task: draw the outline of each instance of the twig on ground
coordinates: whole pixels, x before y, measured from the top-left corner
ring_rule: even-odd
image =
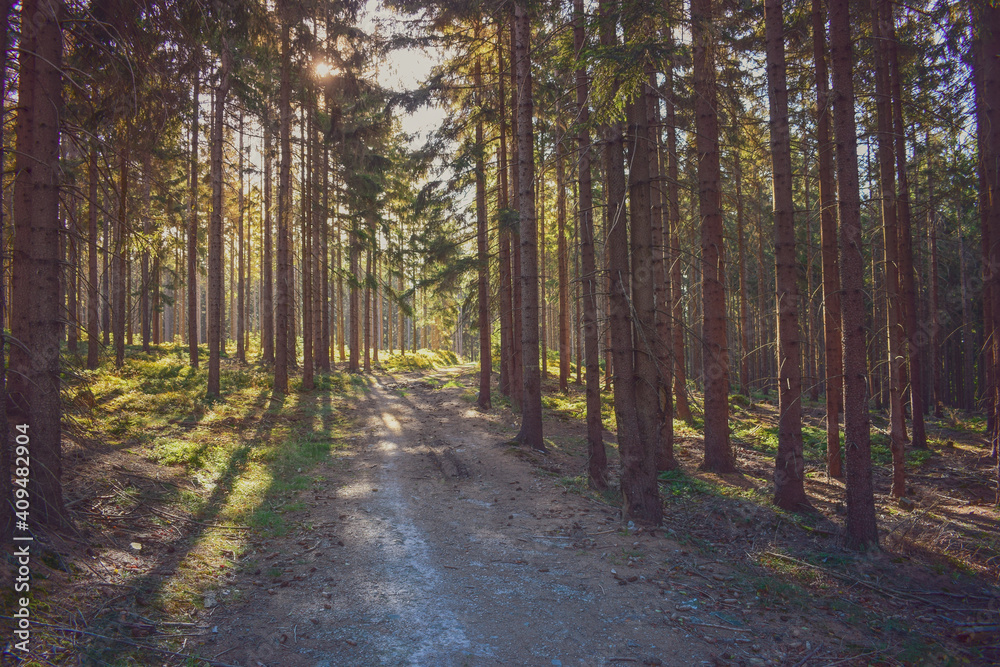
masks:
[[[192,660],[200,660],[214,667],[238,667],[227,663],[218,662],[213,659],[202,658],[188,654],[180,653],[145,644],[130,641],[122,638],[112,637],[86,631],[42,622],[33,620],[31,625],[37,625],[47,627],[59,631],[68,632],[83,635],[115,642],[176,657]],[[0,616],[1,619],[15,620],[9,616]]]
[[[815,655],[823,648],[822,643],[815,648],[802,657],[803,658],[792,667],[802,667]]]
[[[691,625],[727,630],[737,632],[751,632],[750,629],[737,628],[715,624],[691,621],[687,622]]]

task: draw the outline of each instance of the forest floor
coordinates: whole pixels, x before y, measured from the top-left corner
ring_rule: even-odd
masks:
[[[802,516],[779,511],[770,502],[776,415],[772,404],[734,399],[732,424],[741,473],[720,476],[700,472],[700,432],[677,421],[679,471],[662,475],[666,523],[655,532],[622,525],[614,493],[595,494],[585,484],[586,447],[580,387],[563,397],[546,383],[546,454],[512,445],[518,421],[502,399],[486,414],[475,409],[476,367],[467,365],[410,371],[400,362],[371,376],[323,375],[319,390],[273,402],[266,374],[227,365],[223,378],[226,400],[212,402],[196,395],[204,374],[188,370],[179,349],[168,355],[137,355],[120,375],[85,378],[69,391],[66,493],[75,524],[72,530],[40,540],[46,550],[32,566],[35,579],[33,657],[26,665],[214,664],[253,667],[344,665],[804,665],[995,664],[1000,658],[1000,517],[992,503],[992,466],[979,421],[954,415],[931,424],[931,453],[908,452],[911,493],[901,504],[888,499],[888,452],[880,435],[874,453],[883,550],[859,555],[841,548],[843,484],[825,477],[821,408],[806,407],[807,488],[818,513]],[[618,462],[611,432],[606,432],[613,470]],[[4,605],[9,605],[10,571],[4,570]]]

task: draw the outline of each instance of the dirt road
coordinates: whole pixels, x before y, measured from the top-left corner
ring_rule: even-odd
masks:
[[[211,618],[218,628],[217,640],[201,654],[243,666],[406,665],[704,665],[726,648],[709,644],[677,623],[676,603],[699,609],[698,596],[657,580],[657,567],[677,546],[664,538],[623,533],[615,509],[570,493],[510,447],[511,430],[494,416],[477,412],[466,388],[449,383],[447,371],[436,379],[381,376],[374,378],[354,417],[360,427],[353,452],[342,465],[319,466],[315,485],[300,498],[308,507],[296,519],[315,528],[260,544],[248,559],[258,566],[221,592]],[[746,631],[721,633],[742,638]]]

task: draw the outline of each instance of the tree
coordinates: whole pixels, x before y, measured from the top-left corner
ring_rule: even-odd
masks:
[[[655,466],[649,455],[653,450],[644,445],[636,412],[636,378],[634,370],[633,332],[629,302],[631,297],[628,237],[626,226],[626,180],[624,170],[624,140],[622,122],[612,118],[604,124],[605,197],[608,214],[608,229],[606,241],[607,267],[609,278],[609,327],[612,340],[614,406],[621,463],[621,484],[624,517],[657,526],[662,520],[662,509],[659,499]],[[602,0],[599,5],[600,16],[601,46],[613,50],[617,43],[616,1]],[[617,94],[620,82],[616,75],[611,94]]]
[[[516,113],[518,127],[517,131],[519,188],[518,194],[520,218],[521,334],[521,346],[523,377],[521,409],[522,421],[518,441],[535,449],[544,450],[542,435],[541,384],[539,361],[539,323],[537,219],[535,213],[535,183],[531,62],[529,56],[530,18],[523,1],[515,1],[514,6],[514,57],[519,95]]]
[[[590,119],[589,98],[589,83],[587,70],[581,61],[585,44],[584,8],[582,0],[574,0],[574,47],[578,65],[576,71],[576,98],[579,128],[577,136],[579,159],[578,171],[579,187],[578,213],[580,234],[581,276],[584,305],[583,318],[584,353],[586,366],[586,410],[588,449],[588,471],[590,486],[601,491],[607,487],[607,461],[602,432],[600,385],[599,335],[597,321],[597,270],[595,249],[593,213],[594,207],[591,169],[590,136],[588,126]]]
[[[199,353],[198,348],[200,311],[198,307],[199,297],[197,274],[198,250],[198,142],[200,107],[200,73],[196,65],[193,78],[190,165],[190,190],[188,210],[187,251],[188,342],[189,350],[189,361],[192,368],[199,368]]]
[[[288,392],[290,292],[291,278],[289,225],[290,221],[291,197],[290,166],[291,162],[290,129],[291,103],[291,57],[289,0],[285,0],[278,5],[281,35],[280,42],[279,124],[279,148],[280,152],[278,198],[277,274],[275,308],[275,350],[274,393],[282,395]]]
[[[223,286],[223,259],[222,254],[223,220],[223,135],[226,101],[229,91],[232,60],[228,44],[223,37],[219,82],[215,90],[212,133],[210,149],[210,161],[212,188],[212,210],[209,225],[208,292],[208,328],[209,362],[207,392],[209,396],[218,396],[220,392],[220,367],[221,353],[224,345],[222,326]]]
[[[703,315],[703,357],[705,384],[704,412],[705,416],[704,442],[705,450],[704,469],[716,472],[733,472],[735,468],[728,423],[729,361],[728,355],[724,266],[724,247],[721,200],[714,37],[712,31],[713,11],[712,0],[691,0],[696,136],[698,167],[699,212],[701,220],[701,255]]]
[[[845,540],[849,547],[861,549],[878,545],[878,532],[875,513],[872,474],[866,357],[867,339],[865,320],[864,272],[853,76],[853,56],[849,0],[829,0],[830,44],[834,121],[836,141],[838,204],[840,230],[842,299],[841,304],[844,370],[844,386],[846,496],[847,511]]]
[[[478,295],[480,373],[477,405],[485,411],[491,408],[490,384],[492,369],[492,355],[488,276],[489,270],[488,237],[486,203],[486,180],[484,155],[485,149],[482,113],[482,76],[481,59],[477,55],[474,73],[474,82],[479,109],[477,115],[475,135],[476,162],[475,167],[478,271]]]
[[[786,510],[799,511],[810,507],[804,488],[804,465],[801,423],[801,384],[796,253],[790,134],[788,116],[788,98],[784,46],[783,0],[765,0],[765,17],[767,52],[767,75],[770,106],[770,126],[773,181],[774,235],[776,269],[778,356],[779,439],[775,465],[775,504]]]
[[[841,301],[837,242],[833,153],[833,144],[830,139],[831,108],[826,55],[826,32],[823,0],[812,0],[813,40],[817,100],[816,111],[816,128],[820,200],[824,329],[826,376],[827,440],[827,472],[833,478],[843,477],[839,421],[843,400],[843,367],[840,324],[841,316]]]
[[[60,22],[63,5],[59,0],[24,0],[21,5],[22,29],[19,52],[17,133],[12,291],[11,335],[16,342],[10,352],[10,413],[14,420],[14,432],[30,439],[31,473],[28,477],[32,522],[57,527],[64,525],[66,513],[62,495],[61,474],[60,332],[63,316],[59,293],[61,267],[59,209],[59,118],[63,103],[62,78],[62,33]]]

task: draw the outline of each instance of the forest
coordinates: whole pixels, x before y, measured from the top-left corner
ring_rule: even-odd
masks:
[[[0,542],[0,661],[28,665],[858,665],[995,664],[1000,658],[1000,26],[1000,4],[987,0],[180,0],[3,0],[0,226]]]

